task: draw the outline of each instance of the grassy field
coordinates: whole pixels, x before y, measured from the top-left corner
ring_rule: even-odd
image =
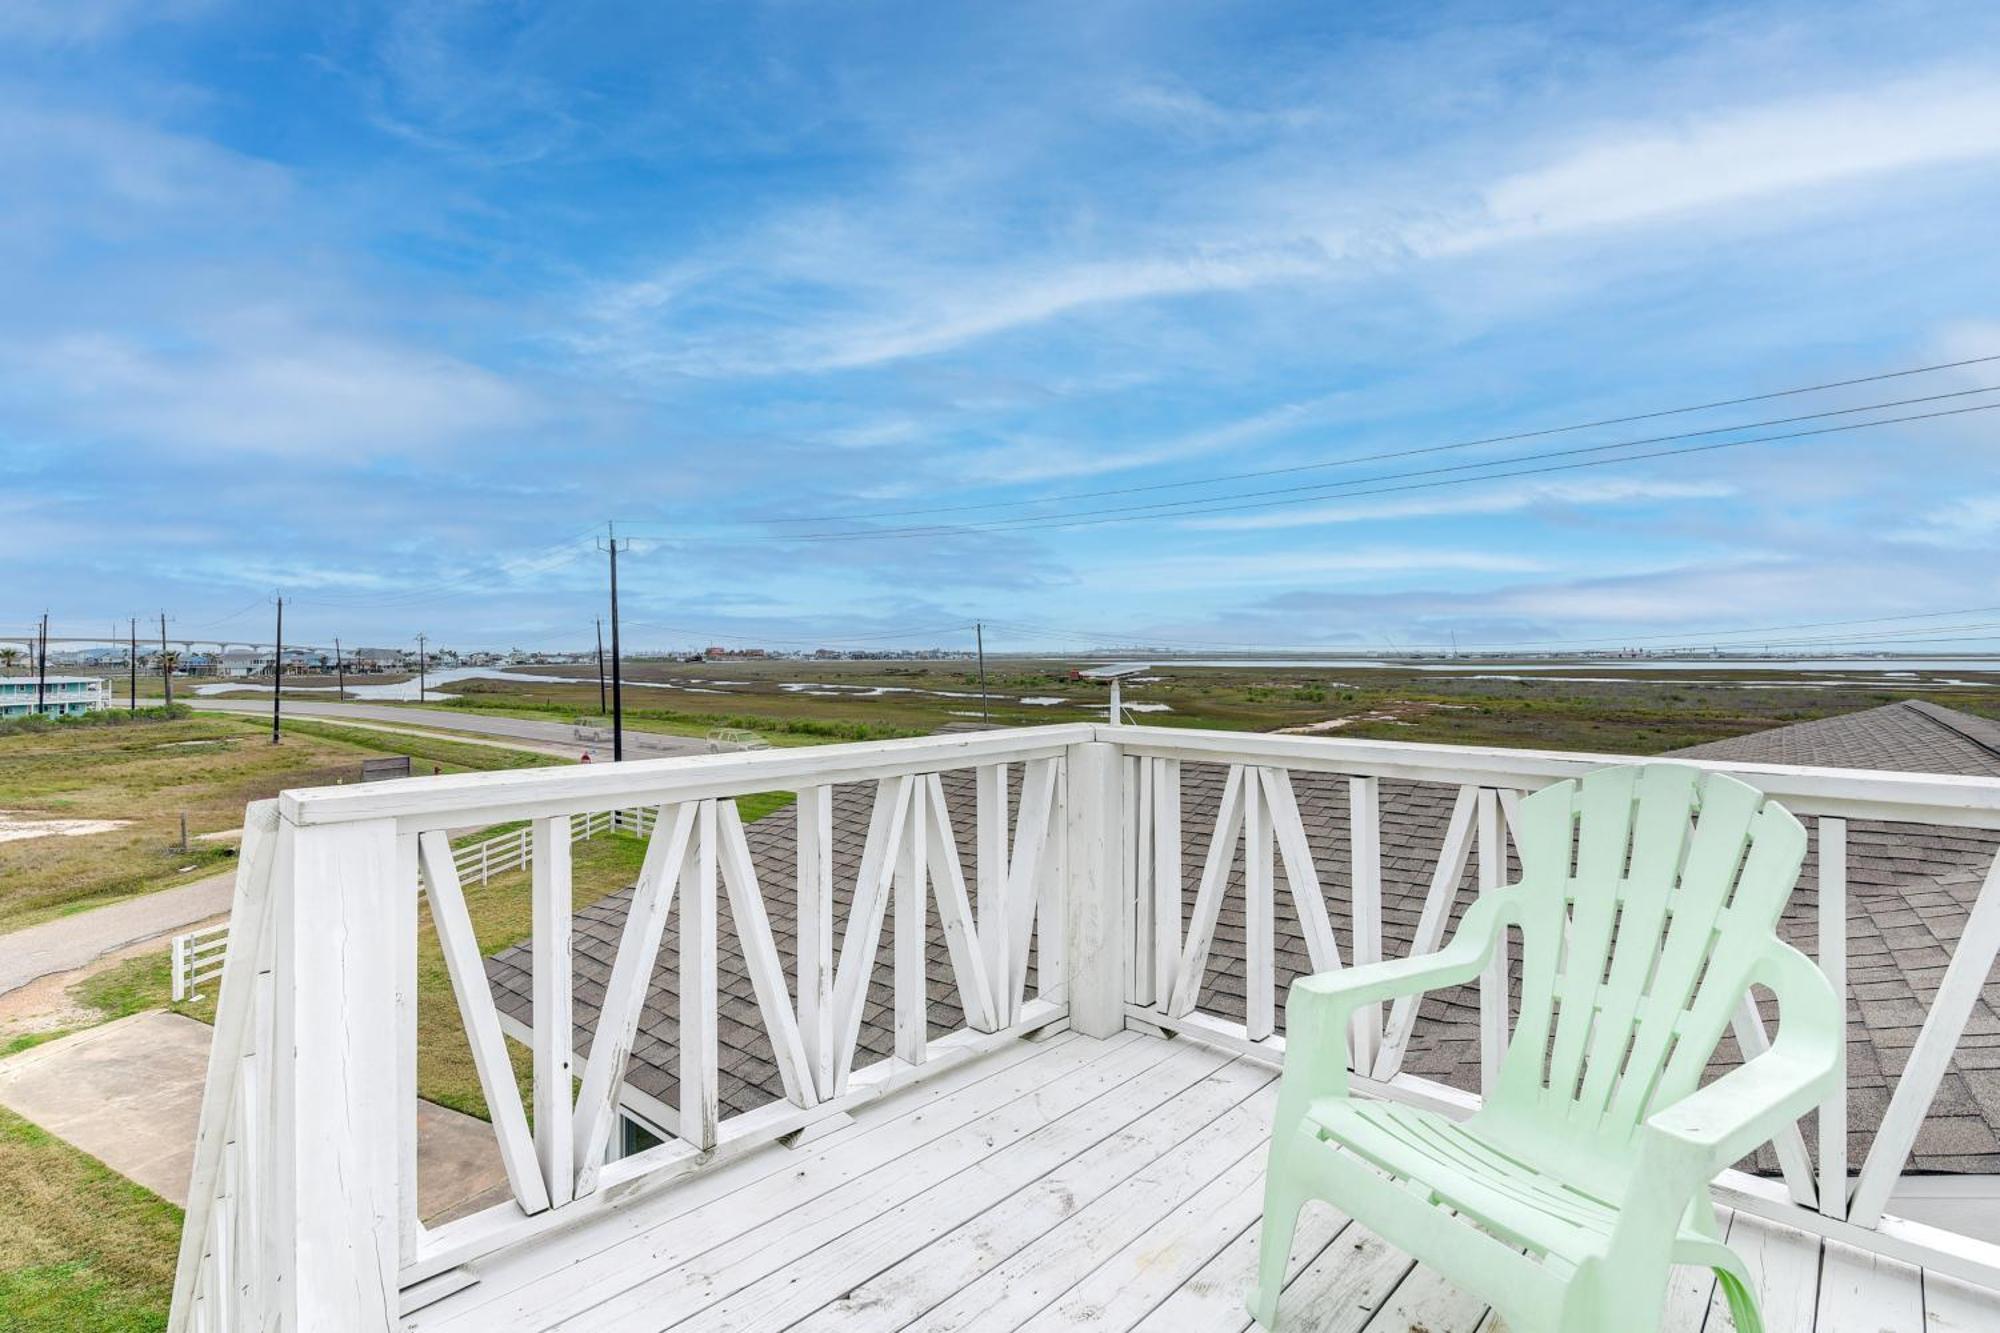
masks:
[[[182,1211],[15,1115],[0,1108],[0,1324],[12,1333],[138,1333],[165,1328]]]
[[[1243,666],[1212,667],[1167,663],[1124,690],[1135,720],[1154,725],[1261,731],[1313,728],[1337,736],[1650,754],[1816,717],[1845,713],[1913,695],[1967,711],[2000,717],[2000,673],[1921,672],[1893,680],[1737,669],[1625,671],[1583,663],[1545,673],[1498,664],[1456,671]],[[1005,726],[1104,718],[1107,687],[1069,678],[1076,661],[1007,659],[989,660],[984,704],[971,662],[736,661],[687,664],[649,661],[627,664],[627,723],[635,727],[695,735],[719,726],[749,727],[779,744],[923,734],[984,715]],[[540,667],[535,673],[574,675],[576,685],[480,679],[455,682],[448,707],[540,718],[598,718],[594,667]]]
[[[0,735],[0,808],[17,818],[106,819],[128,821],[116,830],[75,837],[47,837],[0,842],[0,932],[227,869],[236,854],[232,843],[199,840],[199,834],[239,828],[245,804],[289,788],[357,781],[362,759],[386,753],[405,754],[447,772],[553,763],[552,758],[491,747],[301,721],[287,723],[284,743],[269,745],[268,728],[253,720],[215,714],[116,725],[60,726]],[[193,842],[179,849],[179,817],[185,812]]]

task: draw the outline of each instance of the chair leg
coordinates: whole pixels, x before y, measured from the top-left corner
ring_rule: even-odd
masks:
[[[1717,1279],[1726,1297],[1734,1322],[1737,1333],[1763,1333],[1764,1326],[1754,1293],[1745,1274],[1718,1267],[1716,1271]]]
[[[1306,1172],[1297,1149],[1304,1134],[1303,1125],[1290,1133],[1274,1134],[1267,1166],[1265,1198],[1258,1247],[1259,1264],[1257,1284],[1247,1304],[1254,1320],[1266,1329],[1276,1331],[1279,1301],[1286,1276],[1298,1216],[1310,1194],[1303,1184]]]

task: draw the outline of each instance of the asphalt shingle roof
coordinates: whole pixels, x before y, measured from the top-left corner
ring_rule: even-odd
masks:
[[[1850,1161],[1857,1164],[1866,1152],[2000,839],[1996,832],[1851,820],[1849,827]],[[1915,700],[1678,751],[1693,758],[2000,776],[2000,726]],[[2000,1172],[2000,981],[1979,1001],[1916,1146],[1914,1169],[1935,1172]],[[1408,953],[1456,793],[1454,786],[1383,781],[1381,797],[1384,956]],[[723,895],[719,895],[721,1102],[727,1115],[778,1099],[783,1092]],[[1406,1071],[1470,1090],[1479,1084],[1478,992],[1463,987],[1425,997],[1404,1063]],[[1294,773],[1299,811],[1343,952],[1352,934],[1346,781],[1336,775]],[[628,1073],[633,1086],[671,1106],[676,1103],[677,921],[670,918]],[[789,808],[748,825],[746,834],[787,976],[796,975],[795,820]],[[585,908],[574,918],[577,1047],[589,1045],[631,897],[628,888]],[[1203,1010],[1240,1019],[1245,1005],[1241,864],[1232,873],[1203,987]],[[1226,773],[1223,765],[1183,765],[1184,899],[1190,908]],[[851,886],[859,865],[873,797],[872,785],[835,789],[835,884]],[[893,919],[886,922],[860,1038],[863,1065],[893,1050],[891,971]],[[531,1018],[530,952],[522,945],[487,960],[501,1012],[524,1024]],[[930,912],[930,1027],[936,1036],[960,1026],[961,1016],[941,928]],[[1311,969],[1279,866],[1276,963],[1278,992]],[[1817,936],[1817,872],[1810,857],[1780,927],[1786,939],[1813,954]],[[972,775],[947,773],[943,780],[968,884],[976,884]],[[849,895],[836,889],[836,932],[844,928]],[[1469,867],[1457,903],[1461,910],[1475,893]],[[1716,1067],[1736,1062],[1733,1043],[1726,1039]],[[1758,1167],[1775,1169],[1767,1150]]]

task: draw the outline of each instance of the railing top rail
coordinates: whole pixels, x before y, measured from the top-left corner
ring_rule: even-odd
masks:
[[[1265,763],[1300,770],[1529,790],[1610,765],[1665,760],[1741,777],[1801,814],[2000,829],[2000,778],[1591,753],[1131,726],[1098,726],[1099,738],[1116,742],[1131,754],[1209,761]]]
[[[693,755],[612,764],[507,770],[287,791],[279,797],[281,817],[298,827],[395,818],[405,832],[633,806],[653,805],[771,790],[866,781],[903,774],[1051,757],[1070,745],[1099,739],[1099,729],[1089,724],[1062,725],[803,748]]]
[[[1212,761],[1266,763],[1304,771],[1529,790],[1605,766],[1657,757],[1101,724],[1059,724],[979,733],[791,749],[695,755],[620,764],[500,771],[289,791],[280,797],[281,815],[301,827],[394,817],[409,831],[819,785],[867,781],[907,773],[1049,757],[1071,744],[1096,740],[1119,744],[1129,754]],[[2000,779],[1758,763],[1672,759],[1744,778],[1802,814],[2000,829]]]

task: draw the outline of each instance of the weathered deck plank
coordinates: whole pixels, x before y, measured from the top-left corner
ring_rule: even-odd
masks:
[[[479,1266],[478,1284],[415,1316],[417,1333],[556,1329],[840,1333],[894,1329],[1122,1333],[1249,1333],[1244,1297],[1254,1273],[1265,1147],[1276,1087],[1271,1070],[1185,1040],[1125,1034],[1105,1042],[1072,1036],[1001,1052],[867,1109],[852,1124],[794,1149],[775,1148]],[[1779,1225],[1724,1211],[1724,1232],[1751,1270],[1771,1333],[1969,1333],[2000,1327],[2000,1295],[1815,1238]],[[1301,1219],[1280,1314],[1289,1333],[1509,1333],[1486,1306],[1330,1208],[1312,1204]],[[1667,1292],[1662,1333],[1730,1333],[1734,1325],[1707,1270],[1678,1269]]]

